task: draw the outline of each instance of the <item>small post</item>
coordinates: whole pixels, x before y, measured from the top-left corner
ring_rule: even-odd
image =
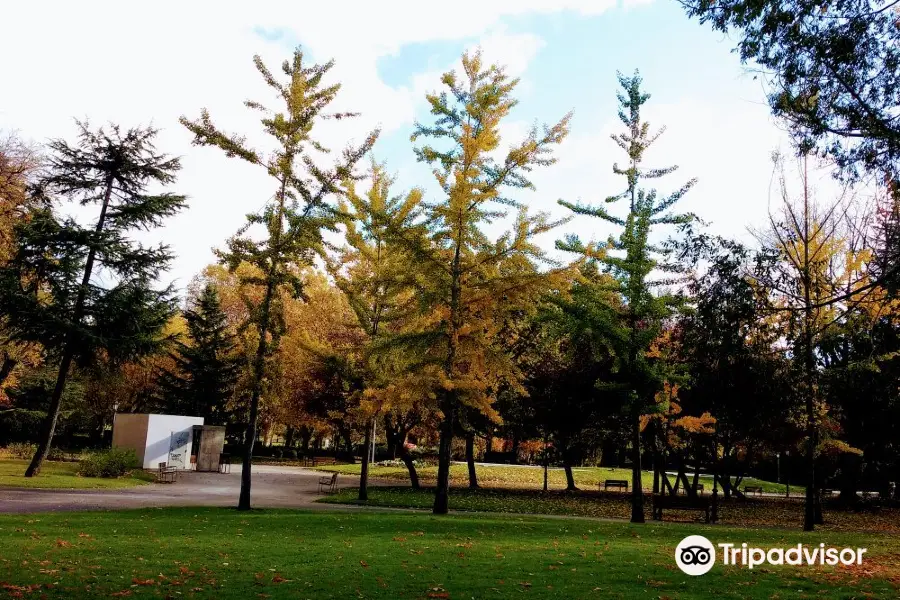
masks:
[[[544,468],[543,489],[544,493],[548,491],[548,473],[549,459],[549,455],[546,435],[544,441],[544,449],[543,447],[544,455]]]

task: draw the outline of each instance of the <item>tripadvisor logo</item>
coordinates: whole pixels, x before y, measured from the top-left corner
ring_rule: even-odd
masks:
[[[697,535],[692,535],[683,539],[676,548],[675,555],[676,562],[680,569],[685,573],[693,576],[702,575],[706,573],[711,569],[715,562],[715,550],[712,543],[708,539],[703,536]]]
[[[718,543],[723,566],[742,566],[751,569],[762,564],[799,566],[826,565],[830,566],[845,565],[861,565],[866,548],[842,548],[828,547],[823,543],[811,547],[800,544],[788,548],[778,547],[766,549],[749,546],[746,542],[739,545],[732,543]],[[707,538],[697,535],[692,535],[683,539],[676,548],[675,555],[676,563],[683,572],[693,576],[706,574],[716,562],[716,551],[714,545]]]

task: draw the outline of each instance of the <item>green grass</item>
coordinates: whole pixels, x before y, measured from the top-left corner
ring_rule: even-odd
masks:
[[[451,510],[460,511],[557,515],[628,520],[630,516],[630,495],[624,493],[588,491],[577,492],[528,490],[497,488],[484,488],[473,490],[466,488],[452,488],[449,497]],[[764,527],[800,527],[803,519],[803,499],[752,498],[748,500],[720,500],[718,513],[720,525],[742,525]],[[867,531],[900,533],[900,509],[884,508],[876,513],[841,510],[833,502],[825,505],[825,530],[855,532]],[[395,487],[371,486],[366,506],[431,509],[434,499],[434,488],[415,490],[408,487]],[[357,488],[339,488],[338,493],[320,498],[318,502],[336,504],[359,504]],[[695,522],[703,518],[699,512],[664,511],[666,521],[682,521]],[[645,515],[650,518],[650,499],[647,497]]]
[[[153,480],[153,475],[138,469],[129,476],[118,478],[93,478],[77,476],[78,462],[59,462],[45,461],[40,472],[36,477],[25,478],[24,473],[30,461],[20,459],[2,458],[0,462],[0,486],[23,488],[95,489],[116,489],[127,488],[142,485]]]
[[[507,487],[540,489],[543,485],[543,469],[515,466],[476,466],[476,471],[480,484],[493,487]],[[608,479],[632,481],[630,469],[598,467],[573,468],[573,475],[577,485],[583,489],[597,489],[598,484]],[[370,465],[370,476],[388,479],[409,482],[408,472],[405,467],[389,467]],[[760,486],[765,492],[785,493],[785,485],[751,478],[745,478],[741,484],[741,490],[745,486]],[[451,465],[451,483],[460,486],[468,485],[468,470],[465,464],[456,463]],[[547,475],[550,488],[565,488],[566,484],[564,469],[552,467]],[[352,465],[347,464],[315,467],[318,470],[358,475],[360,471],[360,464]],[[437,466],[419,467],[417,471],[422,481],[431,482],[436,480]],[[642,482],[644,489],[653,489],[653,472],[642,472]],[[708,490],[712,487],[712,477],[701,477],[700,482],[704,484]],[[804,488],[792,486],[792,493],[802,493]]]
[[[639,526],[603,521],[473,515],[436,517],[426,514],[265,510],[242,513],[229,509],[188,509],[0,516],[0,581],[11,598],[214,598],[218,600],[266,598],[506,599],[636,598],[684,600],[706,598],[897,598],[897,537],[824,534],[651,523]],[[745,542],[762,547],[817,543],[868,548],[864,570],[829,567],[771,567],[752,570],[717,565],[704,577],[688,577],[675,568],[673,555],[676,544],[688,534],[704,534],[713,542]]]

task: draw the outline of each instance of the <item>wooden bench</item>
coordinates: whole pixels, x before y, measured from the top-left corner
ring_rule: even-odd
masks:
[[[304,460],[304,466],[309,466],[313,467],[335,465],[337,461],[332,457],[305,457]]]
[[[745,494],[750,494],[752,493],[760,496],[763,492],[763,488],[760,486],[745,486],[743,490]]]
[[[619,489],[623,489],[628,492],[629,485],[627,480],[617,480],[607,479],[602,485],[604,490],[608,490],[612,488]],[[600,485],[598,482],[598,488]]]
[[[695,486],[694,491],[699,494],[705,490],[705,485],[703,484],[699,484],[699,483]],[[687,494],[687,488],[681,488],[681,493],[686,494]]]
[[[336,491],[336,485],[338,473],[333,473],[332,475],[320,477],[318,484],[318,492],[333,493]]]
[[[663,509],[694,511],[704,512],[706,523],[715,522],[715,520],[712,509],[712,503],[709,497],[698,497],[694,498],[687,495],[675,496],[660,494],[653,495],[652,514],[653,520],[662,521]]]
[[[177,468],[174,466],[167,466],[167,462],[159,462],[156,482],[165,483],[174,483],[177,479]]]

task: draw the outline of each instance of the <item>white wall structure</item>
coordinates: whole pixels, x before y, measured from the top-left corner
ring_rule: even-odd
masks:
[[[112,447],[132,448],[135,452],[144,469],[156,469],[161,461],[180,469],[190,469],[190,456],[194,426],[204,425],[203,417],[195,417],[175,415],[117,413],[114,417]]]

